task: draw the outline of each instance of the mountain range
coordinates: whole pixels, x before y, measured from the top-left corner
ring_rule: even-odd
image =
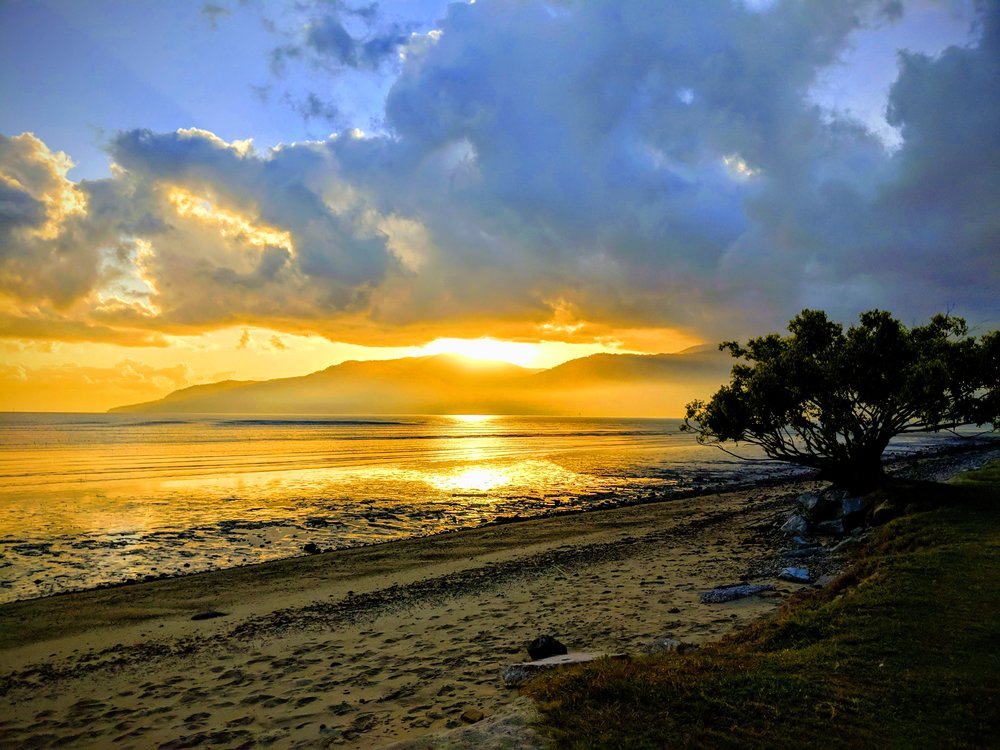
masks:
[[[475,360],[453,355],[438,355],[390,360],[347,361],[304,376],[258,381],[226,381],[189,387],[176,391],[159,400],[116,407],[111,412],[166,413],[317,414],[493,414],[616,416],[681,416],[688,401],[709,396],[727,378],[733,359],[711,347],[694,347],[671,355],[599,354],[572,360],[549,369],[534,370],[507,363]]]

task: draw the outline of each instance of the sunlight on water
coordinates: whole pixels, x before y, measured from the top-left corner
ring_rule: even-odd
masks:
[[[512,480],[510,475],[499,469],[491,468],[468,468],[470,469],[459,470],[452,474],[435,477],[428,477],[429,484],[442,490],[475,491],[481,492],[498,488],[510,484]]]
[[[458,416],[436,417],[275,417],[0,414],[0,602],[131,579],[181,574],[302,554],[306,542],[330,549],[466,528],[497,520],[662,498],[701,487],[749,481],[785,470],[772,464],[743,464],[678,432],[679,420]]]

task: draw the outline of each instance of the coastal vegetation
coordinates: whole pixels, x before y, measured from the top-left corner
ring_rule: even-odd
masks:
[[[695,433],[700,442],[718,445],[743,442],[758,446],[771,458],[819,470],[821,477],[840,487],[859,494],[873,490],[883,483],[882,455],[892,438],[903,434],[951,429],[964,425],[1000,424],[1000,330],[978,338],[969,335],[964,319],[938,314],[927,325],[908,328],[887,312],[875,309],[861,314],[859,323],[846,330],[820,310],[804,310],[788,324],[788,335],[771,334],[752,339],[744,345],[731,341],[719,345],[739,360],[732,368],[731,380],[706,401],[696,400],[687,405],[684,429]]]
[[[962,476],[951,485],[923,483],[895,489],[915,512],[880,528],[855,564],[833,584],[792,599],[777,617],[759,623],[690,655],[671,653],[622,661],[604,660],[579,668],[545,675],[525,688],[543,711],[542,729],[562,748],[615,747],[644,748],[681,747],[984,747],[994,743],[1000,720],[996,675],[1000,673],[1000,655],[995,647],[1000,630],[1000,461]]]

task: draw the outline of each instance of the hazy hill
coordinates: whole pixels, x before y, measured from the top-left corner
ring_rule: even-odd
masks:
[[[670,355],[626,355],[600,354],[571,361],[542,372],[500,362],[484,362],[446,355],[378,361],[349,361],[304,376],[262,381],[228,381],[180,389],[159,400],[114,408],[114,412],[313,414],[489,413],[508,414],[581,414],[591,416],[661,415],[679,416],[688,400],[709,395],[727,376],[731,360],[717,352],[694,350]]]

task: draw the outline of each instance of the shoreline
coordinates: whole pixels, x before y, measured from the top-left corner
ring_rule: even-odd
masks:
[[[525,659],[524,644],[543,633],[555,635],[573,650],[638,653],[661,635],[696,644],[710,641],[771,612],[803,586],[777,581],[787,540],[777,530],[794,497],[817,483],[790,481],[779,485],[501,524],[125,586],[89,590],[0,605],[0,715],[0,739],[15,745],[49,746],[71,738],[75,746],[180,747],[194,744],[369,747],[460,726],[467,708],[495,717],[517,697],[498,677],[505,666]],[[776,584],[776,595],[720,604],[700,604],[699,592],[739,580]],[[998,447],[958,455],[904,460],[923,469],[986,460]],[[831,554],[828,573],[846,561]],[[209,611],[226,613],[210,619],[191,619]]]
[[[786,468],[767,476],[708,484],[696,476],[689,487],[626,498],[610,490],[593,496],[600,498],[591,505],[584,507],[554,508],[537,514],[500,516],[473,526],[399,537],[325,549],[319,548],[321,553],[342,553],[351,550],[389,544],[395,544],[510,524],[565,517],[569,516],[698,498],[727,493],[781,487],[792,483],[815,481],[815,472],[790,465]],[[138,586],[160,581],[181,579],[237,569],[276,564],[307,557],[300,554],[198,570],[144,575],[77,588],[70,588],[38,596],[0,601],[0,608],[20,603],[101,590]],[[1000,440],[991,443],[989,438],[974,437],[970,445],[951,445],[890,458],[886,460],[887,473],[894,474],[920,463],[991,450]],[[4,647],[0,632],[0,648]]]

